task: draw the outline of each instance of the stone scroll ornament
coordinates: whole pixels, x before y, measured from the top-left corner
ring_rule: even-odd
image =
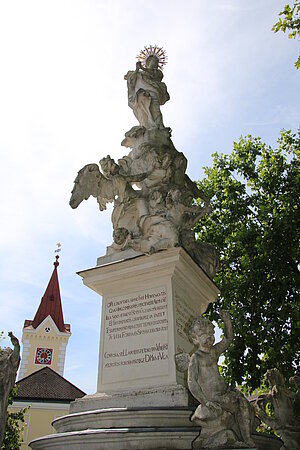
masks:
[[[164,50],[156,46],[144,47],[138,56],[135,70],[128,71],[124,78],[127,82],[128,102],[139,124],[133,127],[126,133],[121,145],[130,149],[128,153],[116,162],[108,155],[100,160],[100,167],[96,164],[88,164],[78,172],[70,200],[70,206],[75,209],[84,200],[92,196],[97,199],[100,211],[105,210],[108,202],[113,202],[112,222],[113,226],[113,243],[107,249],[107,255],[129,249],[148,254],[177,246],[183,246],[212,279],[219,267],[219,259],[215,248],[207,243],[196,242],[193,227],[205,215],[211,212],[210,200],[186,174],[187,160],[183,153],[176,150],[171,139],[171,129],[164,126],[161,108],[169,99],[167,87],[163,80],[162,70],[167,58]]]
[[[255,409],[258,416],[262,421],[275,430],[283,442],[283,445],[280,450],[300,450],[300,419],[299,415],[300,397],[300,376],[296,375],[290,378],[288,383],[278,369],[274,368],[266,371],[265,379],[269,387],[269,392],[260,395],[255,403]]]
[[[201,426],[200,436],[193,443],[193,449],[220,448],[254,448],[255,444],[251,436],[254,424],[254,408],[239,390],[228,385],[220,375],[218,364],[219,357],[229,346],[233,339],[233,334],[231,320],[228,311],[221,311],[220,315],[224,322],[224,336],[222,340],[215,344],[214,329],[213,323],[206,318],[200,317],[195,318],[189,327],[189,338],[198,349],[190,356],[184,352],[175,356],[178,370],[183,371],[188,371],[188,388],[199,404],[191,418],[192,422]]]
[[[9,395],[15,383],[17,372],[20,362],[20,347],[18,339],[14,336],[12,332],[8,332],[11,342],[14,348],[13,349],[9,348],[0,349],[0,448],[3,441],[5,432],[7,416],[7,411]]]

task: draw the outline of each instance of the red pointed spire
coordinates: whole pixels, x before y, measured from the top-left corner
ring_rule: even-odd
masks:
[[[58,261],[59,257],[57,254],[54,264],[54,269],[51,277],[45,292],[38,309],[33,320],[31,324],[33,328],[37,328],[40,324],[46,317],[50,315],[58,328],[61,332],[69,331],[69,326],[64,323],[60,292],[57,270],[59,263]]]

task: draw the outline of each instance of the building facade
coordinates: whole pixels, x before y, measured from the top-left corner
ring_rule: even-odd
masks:
[[[28,445],[34,438],[53,433],[52,421],[58,417],[68,414],[70,402],[86,394],[63,377],[67,344],[71,334],[71,325],[64,322],[58,275],[59,258],[57,255],[54,264],[54,269],[44,294],[39,305],[33,320],[25,320],[22,335],[22,341],[23,347],[19,375],[17,383],[18,389],[17,394],[10,409],[13,412],[25,407],[30,406],[25,415],[25,425],[21,450],[30,449]]]

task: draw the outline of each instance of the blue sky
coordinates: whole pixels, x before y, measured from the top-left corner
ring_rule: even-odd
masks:
[[[178,151],[182,151],[189,160],[187,172],[193,180],[203,177],[202,166],[211,164],[211,154],[216,151],[230,153],[233,141],[242,135],[253,134],[274,146],[282,128],[296,130],[299,125],[299,72],[294,67],[300,44],[281,33],[274,34],[271,29],[286,1],[262,0],[153,0],[35,1],[0,2],[0,143],[2,168],[1,195],[0,330],[13,331],[20,339],[24,320],[33,318],[52,272],[55,244],[61,242],[59,274],[65,321],[71,324],[73,333],[67,349],[65,377],[87,392],[92,394],[96,390],[101,303],[101,298],[84,286],[76,272],[95,265],[97,257],[105,254],[105,247],[111,243],[110,211],[99,213],[95,199],[91,199],[73,211],[68,204],[74,179],[79,169],[88,163],[95,163],[108,154],[117,159],[126,154],[126,149],[120,146],[124,133],[137,123],[127,104],[127,94],[124,74],[135,67],[136,55],[146,44],[159,44],[167,50],[168,60],[164,73],[171,99],[162,109],[165,124],[173,129],[173,141]]]

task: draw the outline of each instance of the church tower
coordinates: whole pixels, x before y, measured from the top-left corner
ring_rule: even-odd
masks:
[[[63,376],[64,370],[66,347],[71,334],[70,329],[70,325],[64,323],[57,269],[59,265],[58,260],[60,256],[56,256],[56,260],[54,263],[54,269],[46,290],[33,320],[25,320],[24,324],[22,337],[23,349],[19,378],[19,380],[45,367],[49,367],[58,373]]]

